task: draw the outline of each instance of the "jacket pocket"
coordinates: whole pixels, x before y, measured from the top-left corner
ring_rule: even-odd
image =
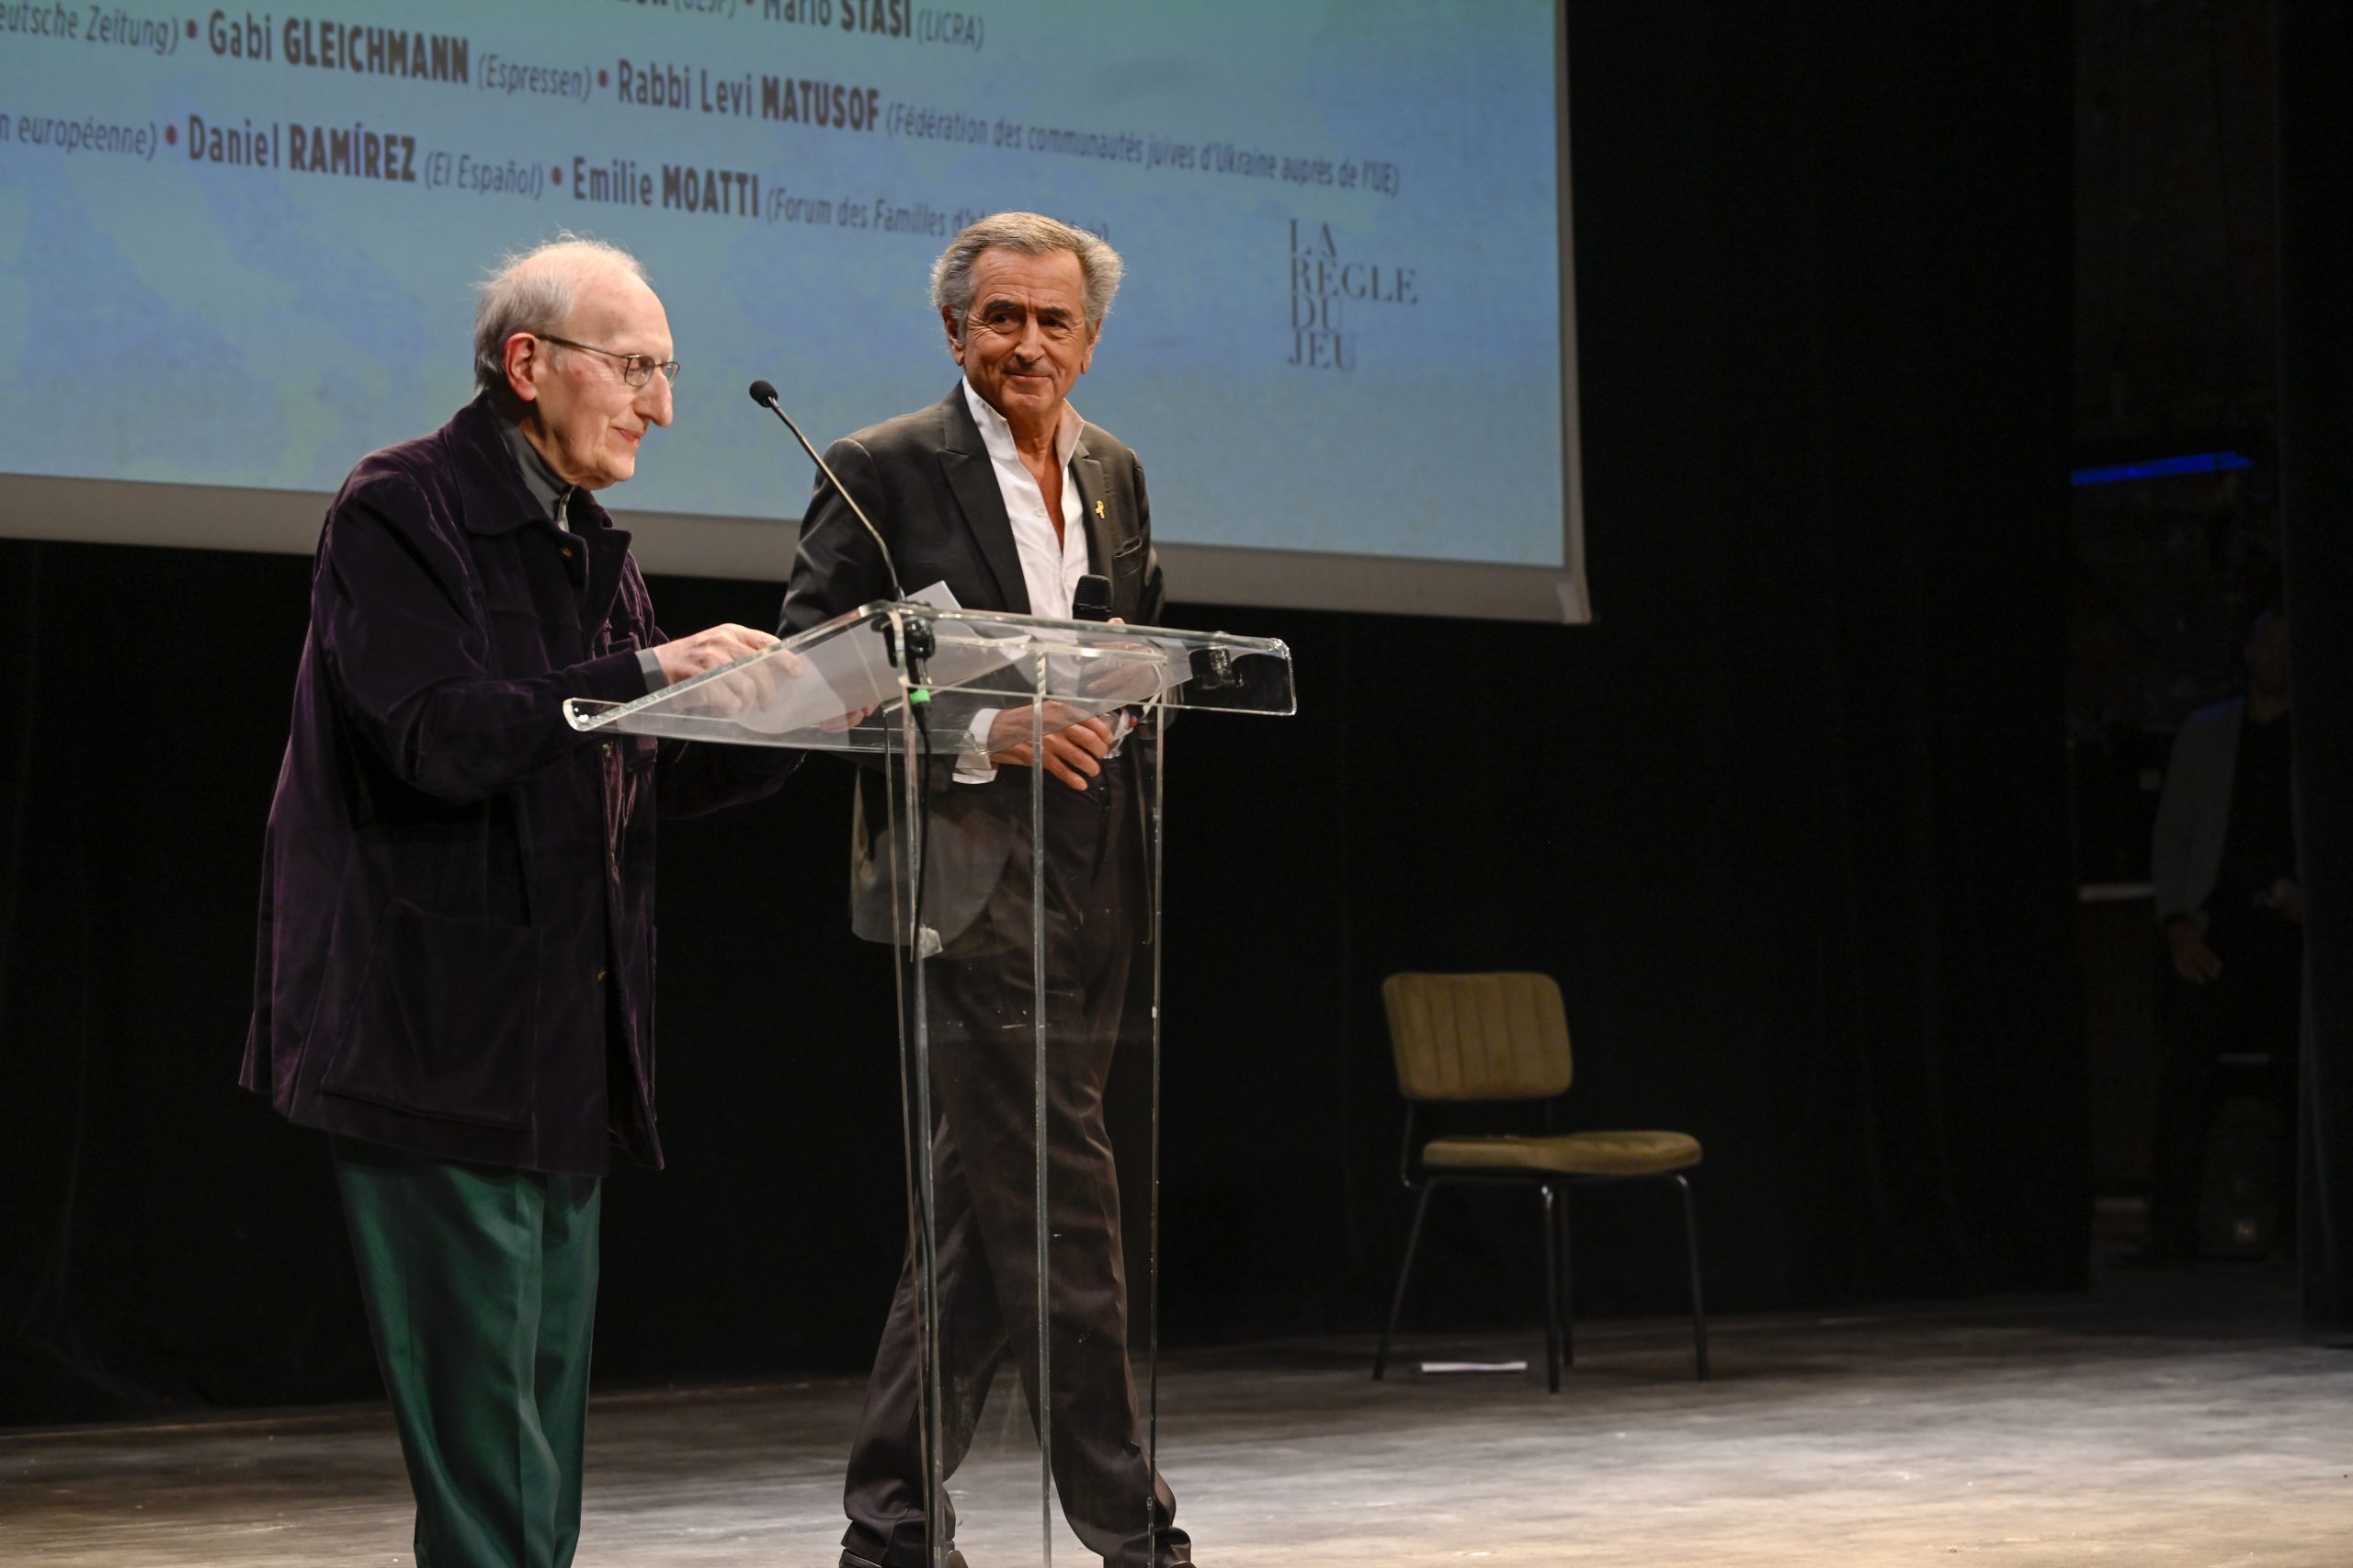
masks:
[[[329,1093],[425,1117],[495,1127],[522,1128],[531,1121],[540,940],[537,928],[440,916],[395,898],[380,926],[367,970],[321,1086]]]
[[[1110,564],[1112,577],[1116,585],[1115,603],[1135,589],[1141,581],[1148,557],[1142,534],[1130,536],[1113,553]]]

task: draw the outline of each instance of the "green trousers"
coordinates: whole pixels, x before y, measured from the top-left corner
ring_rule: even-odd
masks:
[[[450,1162],[339,1137],[332,1141],[334,1161],[379,1366],[393,1409],[417,1511],[415,1540],[416,1568],[567,1568],[579,1535],[584,1436],[598,1258],[599,1179]]]

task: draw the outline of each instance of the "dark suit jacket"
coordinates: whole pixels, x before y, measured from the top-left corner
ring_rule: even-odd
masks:
[[[962,608],[1031,613],[1017,547],[993,466],[960,382],[940,403],[856,432],[829,447],[825,460],[888,540],[902,583],[910,593],[944,580]],[[1069,467],[1081,501],[1092,570],[1112,582],[1111,614],[1134,624],[1157,624],[1163,608],[1161,573],[1152,545],[1143,470],[1132,451],[1106,430],[1085,424]],[[871,540],[821,472],[806,516],[784,606],[782,633],[789,637],[872,600],[891,598],[890,580]]]
[[[903,585],[910,594],[943,580],[962,608],[1025,613],[1031,611],[1016,542],[994,468],[960,381],[939,403],[863,429],[831,445],[825,460],[887,540]],[[1149,507],[1142,465],[1130,449],[1101,427],[1086,424],[1068,466],[1081,503],[1092,571],[1111,581],[1110,615],[1134,624],[1159,625],[1165,608],[1162,574],[1151,540]],[[932,791],[931,875],[926,883],[926,921],[952,943],[978,912],[995,868],[1007,858],[1028,821],[1027,769],[1006,769],[989,785],[942,785]],[[784,600],[781,634],[790,637],[869,602],[892,597],[891,583],[872,540],[820,472]],[[854,838],[853,926],[868,939],[891,940],[889,891],[873,869],[883,862],[875,841],[885,819],[873,776],[862,773],[858,830]]]
[[[330,507],[318,547],[289,739],[266,835],[254,1008],[241,1080],[296,1123],[444,1158],[593,1175],[607,1169],[609,1141],[655,1165],[653,904],[656,814],[687,814],[773,791],[795,754],[581,735],[561,715],[567,697],[624,701],[645,694],[638,650],[664,640],[629,542],[592,498],[575,495],[566,535],[529,492],[490,406],[477,399],[436,433],[365,458]]]

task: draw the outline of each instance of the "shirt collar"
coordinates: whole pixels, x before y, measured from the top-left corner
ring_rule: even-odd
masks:
[[[985,447],[993,460],[1017,460],[1018,452],[1009,421],[981,396],[967,378],[961,384],[966,402],[979,428]],[[1065,401],[1062,408],[1055,440],[1057,467],[1067,467],[1076,449],[1085,421],[1075,409]]]
[[[527,488],[559,528],[568,528],[566,516],[573,487],[561,479],[521,429],[517,422],[500,415],[501,434],[511,455],[515,458]]]

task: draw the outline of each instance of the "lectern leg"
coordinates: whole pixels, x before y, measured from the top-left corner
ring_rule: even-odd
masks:
[[[992,1568],[1093,1554],[1120,1568],[1156,1568],[1190,1560],[1152,1457],[1153,1192],[1156,1120],[1155,731],[1142,733],[1083,791],[1009,766],[992,782],[908,791],[904,854],[930,867],[923,895],[934,940],[906,961],[903,1009],[909,1042],[920,1042],[923,1132],[910,1143],[917,1233],[880,1352],[846,1490],[849,1551],[890,1568],[926,1568],[952,1546]],[[995,1371],[1008,1360],[1017,1377],[1020,1404],[986,1406]]]

